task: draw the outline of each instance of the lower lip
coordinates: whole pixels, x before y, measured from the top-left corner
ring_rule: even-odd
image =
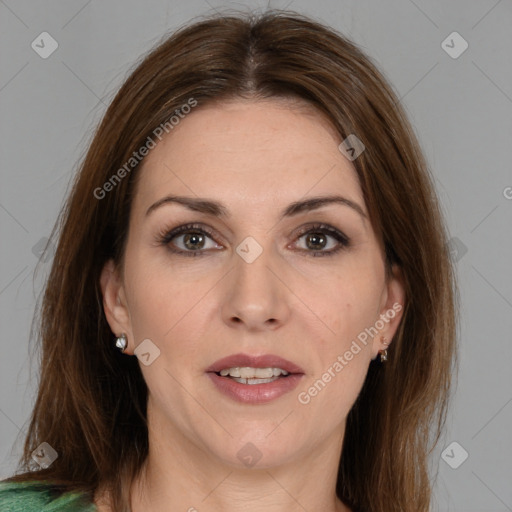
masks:
[[[233,400],[244,403],[259,404],[270,402],[295,389],[304,375],[302,374],[291,374],[286,377],[282,377],[270,383],[256,384],[241,384],[228,377],[223,377],[211,372],[206,373],[220,391]]]

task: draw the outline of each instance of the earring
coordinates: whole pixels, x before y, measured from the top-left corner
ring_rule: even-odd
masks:
[[[380,359],[381,362],[384,362],[388,360],[388,357],[387,348],[383,350],[381,350],[379,351]],[[387,342],[385,337],[382,337],[381,340],[382,343],[387,346],[388,344],[389,346],[389,342]]]
[[[122,352],[124,352],[126,349],[128,344],[126,334],[122,333],[116,340],[116,347]]]

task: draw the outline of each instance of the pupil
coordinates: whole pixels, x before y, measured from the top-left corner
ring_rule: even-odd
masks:
[[[184,243],[186,247],[193,250],[196,249],[201,248],[204,244],[204,239],[202,234],[197,233],[194,233],[190,234],[186,234],[184,238]],[[200,245],[200,248],[195,246]]]
[[[308,248],[315,249],[320,249],[325,247],[326,239],[326,238],[323,234],[319,233],[308,234],[306,241]]]

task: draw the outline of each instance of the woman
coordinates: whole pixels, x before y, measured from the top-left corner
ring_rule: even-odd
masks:
[[[324,26],[294,13],[272,12],[259,16],[216,16],[181,29],[153,50],[123,84],[95,135],[58,224],[59,242],[41,309],[41,381],[18,474],[2,484],[0,500],[13,510],[35,509],[118,511],[232,510],[412,511],[429,511],[432,484],[428,472],[428,455],[439,439],[445,419],[455,355],[455,288],[442,219],[429,172],[412,130],[393,91],[369,59],[348,40]]]

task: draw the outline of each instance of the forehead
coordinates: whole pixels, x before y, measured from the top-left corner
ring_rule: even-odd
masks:
[[[273,99],[269,100],[233,100],[197,107],[182,119],[147,155],[140,171],[134,208],[141,208],[167,193],[178,193],[192,196],[213,197],[234,207],[279,207],[306,195],[315,195],[341,193],[364,206],[362,194],[354,167],[341,153],[338,148],[341,138],[328,120],[308,104]]]

